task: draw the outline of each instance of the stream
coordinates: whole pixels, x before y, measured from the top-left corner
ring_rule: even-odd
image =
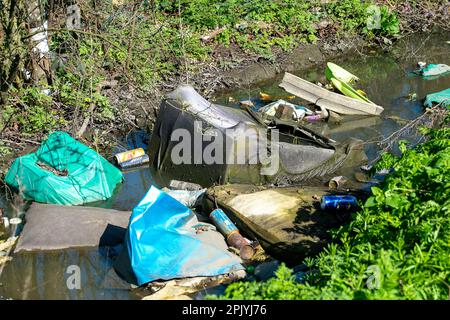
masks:
[[[442,63],[450,65],[450,45],[446,43],[450,38],[449,33],[435,33],[433,34],[416,34],[411,37],[399,40],[389,52],[371,51],[344,56],[331,60],[359,77],[361,86],[372,101],[384,107],[384,111],[380,117],[366,117],[344,116],[341,124],[321,122],[308,125],[318,132],[339,142],[351,137],[365,141],[365,151],[370,161],[375,160],[380,152],[380,147],[376,142],[388,137],[403,126],[407,120],[412,120],[424,113],[423,100],[427,94],[450,88],[450,76],[444,76],[434,80],[428,80],[408,74],[416,67],[418,61],[424,61],[428,63]],[[90,249],[73,249],[60,251],[13,254],[13,260],[0,267],[0,299],[139,299],[148,294],[143,289],[133,288],[117,276],[112,266],[112,259],[116,254],[114,248],[94,248]],[[105,201],[94,203],[88,205],[131,211],[138,203],[152,184],[158,185],[152,178],[149,168],[145,166],[124,171],[124,183],[118,187],[113,197]],[[276,97],[285,97],[290,95],[278,86],[282,77],[281,73],[277,78],[237,90],[220,92],[214,98],[215,103],[237,108],[239,100],[252,100],[257,108],[263,105],[258,93],[263,92]],[[145,132],[135,131],[121,138],[122,143],[117,146],[116,152],[139,147],[146,149],[148,137]],[[318,65],[308,70],[293,73],[312,82],[326,83],[324,72],[326,65]],[[0,194],[0,205],[8,218],[25,216],[20,204],[8,201],[5,194]],[[82,276],[80,289],[68,289],[67,282],[68,277],[67,268],[70,264],[80,266]],[[415,143],[420,142],[421,137],[410,131],[402,139]],[[15,230],[8,229],[10,235],[21,233],[19,228]],[[416,100],[409,100],[408,95],[416,93]],[[290,102],[300,103],[297,98]],[[399,151],[394,147],[394,153]],[[231,103],[229,97],[233,98]]]

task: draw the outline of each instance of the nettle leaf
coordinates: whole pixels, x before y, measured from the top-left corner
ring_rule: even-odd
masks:
[[[375,197],[371,196],[373,197],[369,197],[366,201],[364,205],[364,207],[371,207],[376,206],[376,202]]]
[[[390,193],[387,196],[386,194],[386,199],[385,201],[386,205],[391,207],[397,209],[401,207],[404,201],[404,198],[401,196],[397,194],[393,193],[394,194]]]

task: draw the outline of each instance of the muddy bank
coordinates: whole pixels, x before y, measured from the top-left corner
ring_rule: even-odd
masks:
[[[250,85],[265,81],[275,77],[282,72],[302,71],[323,63],[330,59],[359,52],[369,48],[371,44],[360,37],[356,36],[337,39],[325,39],[313,44],[301,44],[296,48],[290,52],[286,52],[279,54],[275,61],[272,62],[266,59],[260,59],[240,66],[224,73],[223,77],[227,83],[231,83],[236,87],[250,86]]]

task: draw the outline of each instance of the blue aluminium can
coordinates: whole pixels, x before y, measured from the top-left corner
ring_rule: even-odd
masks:
[[[357,200],[354,196],[348,195],[326,195],[322,197],[321,204],[321,209],[324,210],[345,211],[354,210],[358,208],[358,205]]]
[[[228,237],[231,233],[235,232],[239,232],[237,228],[224,212],[224,211],[220,209],[216,209],[211,212],[210,217],[213,222],[221,233],[225,236]]]

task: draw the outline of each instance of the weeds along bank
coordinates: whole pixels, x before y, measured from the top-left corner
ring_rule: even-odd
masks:
[[[410,150],[404,143],[400,143],[401,157],[395,157],[386,152],[376,166],[377,169],[392,168],[393,170],[381,185],[372,188],[372,195],[348,225],[335,232],[334,242],[315,258],[306,259],[305,263],[310,269],[303,277],[301,284],[295,281],[291,270],[284,266],[279,267],[275,277],[265,282],[242,282],[231,284],[222,298],[231,299],[444,299],[448,299],[450,290],[450,131],[448,124],[450,119],[447,113],[444,127],[437,129],[421,128],[427,141]]]
[[[57,129],[69,131],[97,149],[107,149],[114,130],[144,127],[155,118],[160,99],[165,92],[174,88],[181,82],[190,82],[208,96],[221,87],[234,85],[223,77],[224,73],[256,61],[275,63],[284,55],[303,43],[322,43],[357,36],[371,43],[388,45],[398,37],[415,30],[429,30],[434,26],[447,27],[448,9],[446,1],[300,1],[290,0],[270,1],[242,0],[114,1],[16,1],[6,0],[0,10],[0,18],[2,22],[0,57],[3,63],[1,71],[0,156],[23,151],[26,147],[36,145],[51,132]],[[44,59],[32,51],[40,27],[46,23],[48,32],[48,51]]]

